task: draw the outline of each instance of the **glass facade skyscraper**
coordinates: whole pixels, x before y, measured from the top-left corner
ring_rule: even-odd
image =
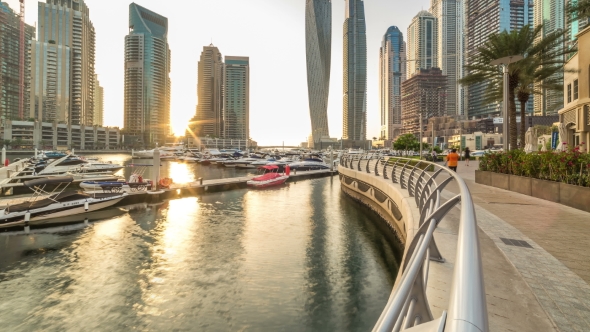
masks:
[[[100,84],[98,79],[98,75],[95,75],[94,88],[95,89],[94,96],[94,125],[103,126],[104,116],[104,88]]]
[[[534,26],[545,24],[542,33],[538,41],[540,41],[548,34],[565,29],[565,0],[534,0]],[[557,115],[558,110],[563,107],[563,91],[542,90],[541,84],[537,84],[536,88],[540,93],[534,96],[534,111],[535,115]],[[563,73],[557,73],[555,78],[563,84]]]
[[[469,65],[469,58],[477,54],[478,50],[488,39],[491,34],[518,29],[525,25],[533,24],[533,0],[465,0],[465,7],[466,51],[468,58],[465,64]],[[470,118],[494,116],[500,114],[500,103],[485,104],[485,96],[488,84],[485,82],[467,87],[467,114]],[[532,113],[533,105],[533,101],[529,101],[527,105],[527,111]]]
[[[248,57],[226,56],[224,68],[224,94],[223,113],[224,133],[223,138],[228,139],[249,140],[249,74],[250,70]]]
[[[38,39],[31,51],[31,56],[33,63],[33,69],[31,75],[31,97],[30,116],[47,121],[58,121],[72,124],[93,125],[94,102],[95,48],[95,31],[89,15],[89,9],[83,0],[47,0],[47,3],[38,2]]]
[[[203,48],[198,65],[198,76],[197,91],[198,103],[196,109],[196,114],[189,125],[189,127],[194,134],[199,137],[203,137],[208,136],[221,138],[224,132],[223,125],[223,62],[222,55],[217,47],[212,44]]]
[[[21,114],[19,111],[20,97],[20,75],[19,71],[21,64],[20,53],[20,21],[19,14],[13,10],[4,2],[0,2],[0,119],[15,120],[21,119]],[[30,96],[27,92],[30,88],[30,63],[29,50],[31,45],[30,41],[34,38],[35,34],[34,27],[25,24],[25,57],[23,66],[25,75],[23,103],[25,112],[22,114],[22,118],[29,118],[28,110],[30,102]]]
[[[362,141],[366,140],[366,108],[367,102],[366,98],[367,94],[366,88],[367,84],[367,58],[366,27],[364,5],[364,0],[346,0],[345,4],[346,8],[345,21],[343,27],[343,51],[344,55],[343,68],[343,139],[354,141]]]
[[[379,55],[380,64],[379,69],[379,93],[380,103],[381,131],[380,135],[383,140],[392,140],[398,135],[401,127],[401,86],[406,78],[406,45],[401,31],[395,26],[391,26],[387,31],[383,37]]]
[[[447,76],[448,80],[448,87],[446,99],[447,103],[446,112],[450,116],[463,114],[463,104],[462,100],[463,96],[462,86],[458,84],[458,80],[463,77],[463,65],[464,61],[463,50],[463,0],[431,0],[430,13],[437,19],[438,29],[438,66],[443,71],[443,75]]]
[[[309,101],[309,107],[311,122],[313,142],[319,142],[323,138],[329,138],[329,129],[327,116],[327,112],[329,89],[331,58],[332,12],[331,0],[306,0],[306,48],[307,70],[307,78]]]
[[[71,47],[48,42],[34,41],[31,48],[32,67],[31,78],[31,94],[30,117],[46,122],[50,122],[71,123],[71,82],[70,78],[72,74],[71,67]]]
[[[166,138],[170,133],[170,61],[171,53],[167,42],[168,24],[167,18],[136,4],[132,3],[129,8],[129,33],[125,38],[125,62],[124,127],[130,135],[142,138],[144,144],[149,145],[157,143],[163,144]]]
[[[420,11],[413,19],[408,28],[407,37],[408,78],[417,73],[421,69],[429,69],[433,67],[438,67],[438,52],[439,48],[438,41],[438,21],[432,14],[426,11]]]

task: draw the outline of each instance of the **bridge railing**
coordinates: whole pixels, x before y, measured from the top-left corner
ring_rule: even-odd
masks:
[[[446,167],[435,163],[401,157],[380,156],[369,154],[346,154],[341,157],[340,168],[347,168],[381,177],[398,185],[413,198],[420,212],[419,229],[411,240],[400,268],[402,274],[373,330],[381,332],[400,331],[488,331],[488,321],[482,264],[475,211],[473,201],[466,183],[457,174]],[[460,214],[457,249],[452,282],[449,292],[449,299],[448,309],[439,317],[435,319],[432,314],[426,293],[430,261],[444,261],[436,245],[433,235],[438,225],[451,209],[460,203]],[[443,190],[450,182],[455,182],[459,189],[459,194],[443,202],[441,195]]]

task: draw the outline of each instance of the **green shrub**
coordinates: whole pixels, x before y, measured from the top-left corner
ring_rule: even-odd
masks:
[[[569,184],[590,187],[590,154],[581,152],[579,146],[562,152],[535,152],[528,154],[521,150],[514,150],[506,152],[489,153],[480,158],[479,170],[528,177],[545,180],[561,182]]]

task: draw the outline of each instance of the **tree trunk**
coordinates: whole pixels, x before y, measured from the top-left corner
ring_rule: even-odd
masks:
[[[529,99],[529,94],[525,93],[520,93],[519,92],[518,97],[520,104],[521,119],[520,130],[520,134],[521,148],[524,149],[525,139],[525,134],[526,126],[525,122],[526,110],[526,105]]]
[[[514,77],[514,78],[511,77],[509,82],[509,132],[510,136],[509,141],[510,145],[509,150],[513,150],[517,149],[517,134],[516,113],[515,94],[515,90],[518,84],[518,78]]]

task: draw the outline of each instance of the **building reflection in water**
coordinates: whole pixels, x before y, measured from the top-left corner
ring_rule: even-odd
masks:
[[[303,181],[268,190],[237,190],[178,199],[154,205],[141,204],[125,207],[125,213],[72,232],[0,238],[0,248],[12,258],[0,260],[0,305],[4,330],[40,330],[56,328],[67,330],[181,330],[339,331],[370,329],[379,315],[391,290],[396,270],[391,247],[374,225],[378,220],[371,212],[358,206],[341,193],[339,181],[335,178]]]

